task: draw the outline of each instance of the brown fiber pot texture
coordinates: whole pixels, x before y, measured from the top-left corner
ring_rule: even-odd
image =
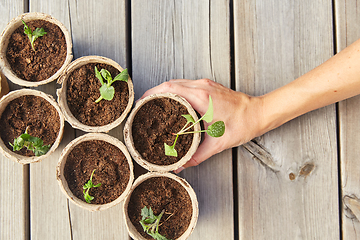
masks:
[[[67,66],[71,61],[73,57],[72,52],[72,43],[71,36],[69,32],[65,26],[59,21],[53,17],[47,14],[35,12],[31,13],[26,13],[18,16],[13,19],[9,22],[4,30],[1,35],[0,46],[0,65],[1,69],[7,78],[14,83],[22,86],[33,87],[40,85],[46,84],[55,80],[60,76]],[[56,25],[60,28],[64,35],[66,43],[66,51],[67,51],[65,60],[63,64],[59,70],[55,74],[48,78],[41,81],[34,82],[25,80],[20,78],[15,74],[11,68],[9,63],[6,57],[6,53],[9,42],[10,37],[13,32],[18,28],[23,25],[22,20],[26,22],[37,20],[43,20],[51,23]]]
[[[64,125],[64,117],[57,103],[52,96],[48,95],[43,92],[36,90],[24,89],[13,91],[2,97],[0,103],[0,117],[8,104],[13,100],[22,96],[27,95],[32,95],[41,97],[47,101],[55,108],[59,115],[60,127],[56,140],[47,153],[44,155],[36,157],[37,156],[23,156],[16,153],[8,149],[0,137],[0,152],[9,159],[22,164],[26,164],[40,161],[46,158],[54,152],[58,146],[63,137]]]
[[[135,107],[130,114],[126,122],[124,129],[124,133],[125,143],[128,148],[130,153],[135,161],[140,165],[146,169],[150,171],[165,172],[176,170],[190,160],[190,159],[197,149],[200,142],[201,134],[197,133],[193,134],[193,139],[190,148],[186,154],[180,159],[176,162],[172,164],[168,165],[159,165],[151,163],[143,158],[137,149],[135,148],[133,139],[132,126],[134,118],[139,110],[143,105],[152,100],[158,98],[170,98],[184,105],[189,113],[195,121],[199,119],[198,118],[194,110],[188,102],[183,98],[181,96],[170,93],[163,93],[161,94],[155,94],[147,97],[138,101]],[[200,130],[200,124],[196,124],[194,127],[195,132]]]
[[[142,183],[147,180],[156,177],[164,177],[172,179],[179,183],[188,193],[191,200],[192,210],[192,215],[190,223],[185,231],[181,236],[174,240],[185,240],[190,236],[194,229],[196,225],[199,213],[197,197],[194,191],[190,185],[185,179],[181,178],[174,174],[169,173],[149,172],[137,178],[134,183],[132,187],[130,192],[126,198],[123,207],[123,212],[127,229],[128,229],[129,235],[135,240],[146,240],[136,229],[132,223],[129,217],[128,211],[128,207],[132,192]]]
[[[69,108],[67,101],[67,81],[71,73],[78,68],[87,64],[92,63],[101,63],[109,65],[115,68],[120,71],[120,72],[124,70],[121,66],[111,59],[99,56],[86,56],[77,59],[71,63],[60,77],[58,83],[62,84],[61,88],[57,90],[58,102],[61,109],[66,119],[72,127],[82,130],[86,132],[107,132],[121,124],[122,122],[130,111],[134,101],[134,94],[133,85],[130,76],[129,76],[127,84],[128,88],[128,93],[129,99],[126,108],[116,120],[108,124],[100,126],[89,126],[84,124],[77,119],[75,117]],[[100,101],[106,101],[105,99]]]
[[[132,161],[130,155],[127,150],[125,145],[117,139],[113,137],[103,133],[88,133],[71,141],[63,150],[60,157],[56,170],[56,175],[60,188],[67,198],[71,200],[73,203],[82,208],[91,211],[98,211],[107,209],[116,205],[123,201],[130,191],[130,189],[134,179],[133,170],[133,166]],[[103,204],[94,204],[88,203],[76,197],[72,192],[69,187],[64,175],[64,170],[68,155],[78,144],[88,141],[92,141],[93,140],[99,140],[107,142],[113,145],[119,149],[126,157],[129,168],[130,175],[129,180],[125,189],[121,195],[113,201],[109,203]]]

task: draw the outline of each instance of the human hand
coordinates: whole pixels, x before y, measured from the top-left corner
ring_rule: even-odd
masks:
[[[215,121],[224,121],[225,125],[225,132],[223,136],[218,138],[211,137],[206,134],[204,140],[200,145],[197,150],[188,162],[173,172],[178,173],[188,167],[197,165],[214,155],[226,149],[238,146],[249,141],[253,138],[262,134],[261,125],[262,121],[261,116],[262,99],[259,97],[252,97],[240,92],[234,91],[208,79],[193,80],[181,79],[175,79],[157,86],[145,92],[141,98],[157,93],[161,93],[170,92],[181,96],[185,98],[200,115],[204,115],[208,108],[209,94],[212,97],[214,110],[213,122],[209,123],[204,122],[205,129]]]

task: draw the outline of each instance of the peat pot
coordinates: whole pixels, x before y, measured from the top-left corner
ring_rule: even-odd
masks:
[[[1,35],[0,44],[0,65],[1,69],[7,78],[14,83],[22,86],[33,87],[51,82],[58,78],[73,58],[72,51],[72,42],[70,33],[62,23],[53,17],[43,13],[34,12],[20,15],[9,22]],[[24,25],[22,21],[33,31],[37,28],[43,28],[46,34],[36,39],[32,46],[28,37],[24,32]]]
[[[1,127],[0,132],[0,152],[8,158],[22,164],[38,162],[47,157],[56,150],[63,136],[64,122],[64,117],[57,103],[53,98],[53,97],[37,90],[23,89],[19,90],[13,91],[2,97],[0,101],[0,123]],[[13,144],[15,138],[17,138],[22,134],[26,132],[32,136],[42,139],[44,145],[52,144],[50,148],[44,155],[39,156],[35,156],[33,152],[24,147],[19,151],[14,151],[10,144]]]
[[[65,196],[78,206],[84,209],[91,211],[105,210],[118,204],[126,197],[130,190],[134,178],[133,171],[133,166],[130,155],[122,142],[115,138],[103,133],[88,133],[71,141],[62,151],[56,170],[56,174],[59,185]],[[88,202],[85,198],[86,191],[83,187],[90,179],[96,187],[91,188],[87,193],[93,198]]]
[[[138,101],[128,118],[124,128],[124,134],[125,142],[134,160],[141,166],[150,171],[166,172],[176,170],[187,162],[195,152],[200,142],[201,137],[200,133],[180,135],[177,140],[175,147],[178,154],[177,157],[165,155],[165,149],[164,142],[171,147],[177,137],[173,134],[181,130],[187,122],[187,119],[181,115],[190,114],[195,121],[199,120],[196,113],[189,103],[183,97],[170,93],[164,93],[162,94],[154,94]],[[194,131],[200,131],[200,124],[196,124],[193,128]]]
[[[115,90],[114,96],[112,100],[107,100],[103,99],[96,103],[100,96],[100,90],[101,84],[95,73],[95,67],[100,71],[104,69],[108,70],[113,78],[124,70],[121,66],[112,60],[104,57],[96,56],[86,56],[75,60],[69,65],[57,82],[62,84],[61,88],[57,90],[58,102],[60,107],[63,112],[66,119],[72,127],[88,132],[106,132],[120,125],[130,111],[134,100],[134,94],[133,85],[130,77],[128,76],[127,82],[123,81],[115,81],[112,85]],[[105,79],[102,80],[106,83]]]
[[[150,172],[137,178],[132,187],[130,193],[123,204],[124,210],[123,210],[126,226],[131,237],[136,240],[145,240],[149,238],[149,234],[145,233],[139,221],[143,219],[141,214],[143,207],[151,208],[156,217],[163,212],[159,225],[159,233],[169,239],[178,240],[183,240],[188,238],[193,231],[196,225],[198,217],[198,202],[194,191],[187,181],[171,173],[166,173]]]

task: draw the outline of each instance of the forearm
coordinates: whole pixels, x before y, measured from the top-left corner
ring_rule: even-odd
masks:
[[[305,113],[313,110],[342,100],[360,94],[360,39],[321,65],[290,83],[261,97],[263,101],[263,132],[266,132],[277,127],[290,120]]]

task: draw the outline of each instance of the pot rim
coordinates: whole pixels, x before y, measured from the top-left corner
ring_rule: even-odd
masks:
[[[73,57],[72,52],[72,41],[71,36],[69,32],[65,26],[58,20],[50,15],[44,13],[36,12],[22,14],[14,18],[8,23],[6,27],[1,34],[0,45],[0,65],[1,69],[7,78],[14,83],[21,86],[34,87],[52,82],[59,77],[64,70],[71,61]],[[41,81],[35,82],[28,81],[20,78],[13,72],[7,60],[6,56],[6,52],[9,41],[11,35],[19,26],[23,25],[22,20],[26,21],[39,20],[43,20],[47,21],[56,25],[60,28],[64,35],[66,42],[67,52],[65,60],[63,64],[57,72],[53,75],[48,78]]]
[[[120,71],[120,72],[124,70],[120,65],[111,59],[105,57],[92,55],[88,56],[81,57],[70,63],[62,74],[58,79],[58,83],[62,85],[60,89],[57,89],[57,100],[67,122],[74,128],[82,130],[88,132],[107,132],[121,124],[130,111],[134,101],[134,91],[132,81],[129,75],[128,80],[129,98],[128,103],[123,113],[114,121],[106,125],[100,126],[89,126],[82,123],[77,119],[74,116],[70,110],[67,103],[66,93],[67,85],[67,80],[71,73],[76,69],[80,67],[89,63],[102,63],[110,65],[114,67]]]
[[[170,98],[180,103],[186,107],[189,113],[193,118],[197,122],[198,118],[195,111],[186,99],[178,95],[170,93],[161,93],[159,94],[154,94],[146,97],[140,100],[136,103],[135,107],[130,114],[125,124],[123,132],[125,143],[128,148],[130,153],[135,161],[140,165],[146,169],[150,171],[166,172],[175,170],[182,166],[191,159],[192,155],[194,154],[198,147],[201,139],[201,134],[197,133],[193,134],[193,140],[190,148],[188,152],[178,161],[172,164],[168,165],[159,165],[151,163],[144,159],[135,147],[132,134],[132,124],[135,116],[141,107],[148,102],[158,98]],[[194,131],[200,131],[200,124],[196,124],[194,127]]]
[[[125,221],[126,226],[130,236],[135,240],[146,240],[136,229],[130,220],[127,209],[133,190],[138,186],[146,180],[155,177],[167,177],[172,179],[176,181],[182,185],[189,195],[192,203],[192,215],[190,223],[186,231],[178,238],[173,240],[184,240],[188,238],[191,234],[195,228],[198,218],[199,213],[198,202],[195,192],[189,183],[184,179],[174,174],[167,172],[149,172],[142,175],[137,178],[132,186],[130,191],[125,200],[123,206],[123,214]]]
[[[6,146],[2,139],[0,137],[0,151],[5,157],[21,164],[26,164],[30,163],[39,162],[44,159],[51,155],[57,148],[62,139],[63,135],[64,127],[64,117],[57,103],[52,96],[38,90],[26,89],[19,89],[21,90],[12,91],[5,95],[0,99],[0,117],[8,104],[13,100],[17,98],[22,96],[29,95],[37,96],[41,97],[47,101],[57,110],[59,117],[60,124],[60,128],[56,140],[47,153],[41,156],[24,156],[10,150]]]
[[[6,78],[2,72],[0,70],[0,100],[2,96],[6,95],[9,91],[9,86]]]
[[[134,179],[133,166],[130,155],[127,150],[125,145],[119,140],[107,134],[101,133],[88,133],[84,135],[74,139],[64,148],[60,156],[56,169],[56,177],[60,188],[67,198],[71,200],[74,204],[84,209],[91,211],[99,211],[107,209],[112,207],[118,204],[123,201],[130,192],[131,186]],[[127,186],[122,194],[118,198],[113,201],[109,203],[103,204],[94,204],[88,203],[76,197],[69,188],[66,180],[64,174],[64,169],[66,162],[68,154],[79,144],[90,140],[101,140],[109,143],[115,146],[120,149],[125,156],[127,160],[129,167],[130,173],[129,180]]]

